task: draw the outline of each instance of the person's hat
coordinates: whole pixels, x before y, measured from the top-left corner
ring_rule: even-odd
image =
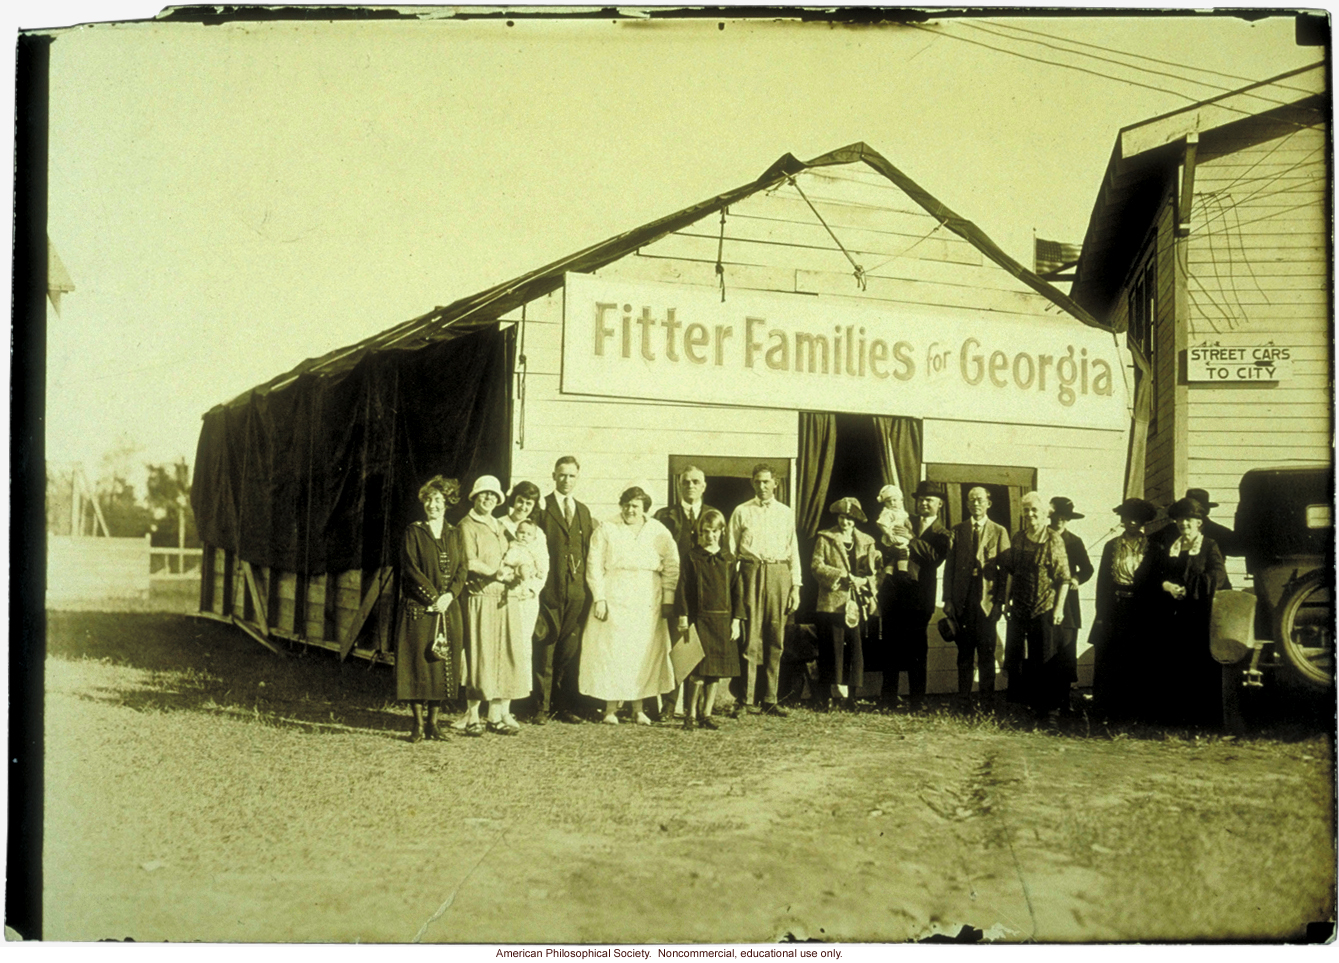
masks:
[[[886,484],[879,491],[876,500],[881,503],[887,502],[894,494],[901,495],[901,491],[899,487],[891,484]]]
[[[946,499],[946,489],[944,483],[922,480],[918,485],[913,496],[917,498],[928,496],[939,497],[941,500]]]
[[[829,506],[829,512],[835,515],[846,515],[859,522],[868,522],[857,499],[849,496],[836,501]]]
[[[957,626],[955,621],[945,615],[937,624],[937,629],[944,642],[951,642],[955,641],[957,632]]]
[[[1130,519],[1142,524],[1147,523],[1157,517],[1157,509],[1153,504],[1143,499],[1132,497],[1127,499],[1120,505],[1111,510],[1123,519]]]
[[[1085,518],[1085,516],[1074,511],[1074,505],[1071,499],[1064,497],[1054,497],[1050,499],[1051,510],[1050,515],[1051,517],[1069,520]]]
[[[1220,504],[1210,500],[1209,492],[1201,488],[1188,488],[1185,495],[1186,499],[1193,499],[1198,502],[1207,510],[1218,506]]]
[[[1187,497],[1177,501],[1168,509],[1168,517],[1173,519],[1188,518],[1195,518],[1204,519],[1207,515],[1207,510],[1201,502],[1191,497]]]
[[[475,482],[468,498],[472,501],[478,494],[484,492],[494,492],[498,497],[502,501],[505,497],[499,481],[495,476],[489,475],[481,475]]]

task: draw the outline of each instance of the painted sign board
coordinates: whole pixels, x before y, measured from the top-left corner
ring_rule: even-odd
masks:
[[[1067,317],[1024,316],[919,305],[844,302],[796,294],[731,291],[723,303],[717,290],[684,285],[620,281],[570,273],[566,276],[561,389],[564,393],[683,402],[1109,429],[1128,429],[1127,396],[1118,353],[1111,335]]]
[[[1276,382],[1291,377],[1291,348],[1287,346],[1265,345],[1233,345],[1213,344],[1188,347],[1186,369],[1188,382],[1238,382],[1251,381]]]

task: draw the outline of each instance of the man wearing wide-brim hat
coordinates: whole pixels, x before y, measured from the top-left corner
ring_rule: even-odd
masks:
[[[1234,530],[1209,519],[1210,510],[1220,505],[1212,500],[1207,490],[1200,488],[1188,488],[1182,502],[1188,499],[1197,502],[1204,511],[1202,530],[1203,535],[1213,540],[1223,555],[1240,556],[1245,554],[1245,549],[1240,544]],[[1153,544],[1164,550],[1168,549],[1179,536],[1176,525],[1169,523],[1151,533],[1150,537]]]
[[[928,649],[927,628],[936,608],[937,571],[948,553],[950,535],[940,518],[946,494],[944,484],[922,480],[914,492],[915,506],[912,521],[913,537],[907,548],[907,572],[894,572],[885,579],[881,600],[882,663],[883,667],[882,697],[886,703],[896,704],[900,672],[907,672],[909,701],[912,709],[921,708],[925,696]]]

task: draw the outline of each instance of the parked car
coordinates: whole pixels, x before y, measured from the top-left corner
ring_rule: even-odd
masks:
[[[1247,671],[1248,684],[1260,684],[1266,671],[1281,675],[1281,681],[1317,690],[1333,688],[1335,660],[1333,469],[1329,464],[1251,469],[1241,478],[1234,530],[1255,587],[1255,639],[1262,644],[1253,652]]]

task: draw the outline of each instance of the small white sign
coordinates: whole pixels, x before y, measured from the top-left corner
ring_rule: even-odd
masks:
[[[566,393],[716,404],[1115,429],[1128,427],[1125,386],[1112,336],[1067,317],[993,315],[987,312],[916,305],[838,302],[802,295],[732,291],[724,304],[716,290],[685,285],[619,281],[577,274],[566,275],[561,390]]]
[[[1291,347],[1271,345],[1215,345],[1194,346],[1187,349],[1187,381],[1192,382],[1244,382],[1248,381],[1275,382],[1291,377]]]

